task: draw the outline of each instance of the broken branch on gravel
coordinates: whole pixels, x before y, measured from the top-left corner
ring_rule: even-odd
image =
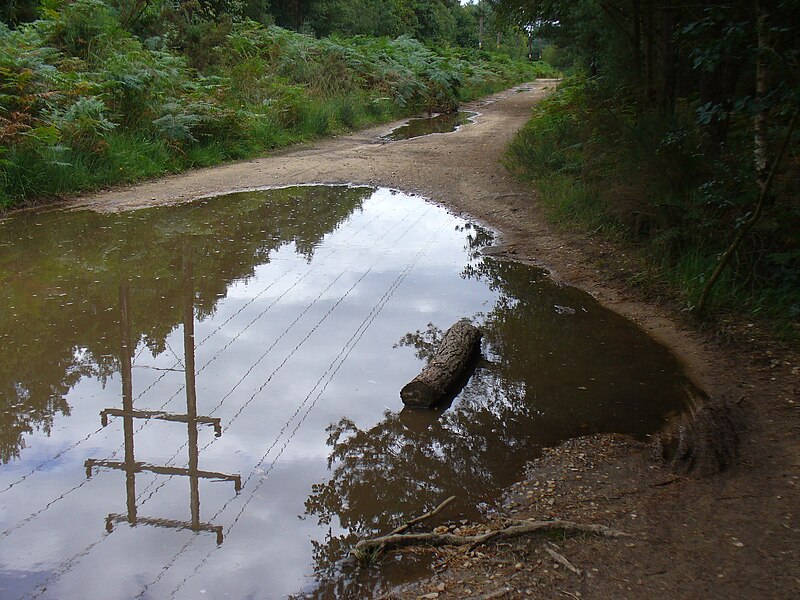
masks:
[[[409,521],[393,530],[389,535],[399,534],[404,532],[414,525],[417,524],[434,516],[443,510],[449,504],[456,499],[456,496],[451,496],[441,503],[433,510]]]
[[[574,566],[568,559],[558,552],[552,549],[546,547],[545,550],[557,563],[563,566],[570,571],[579,576],[579,577],[583,575],[582,570]]]
[[[629,537],[627,533],[597,524],[583,524],[560,520],[546,521],[514,520],[514,524],[478,535],[459,535],[451,533],[419,533],[403,534],[394,533],[358,542],[352,553],[360,560],[364,560],[388,549],[412,546],[461,546],[468,545],[473,547],[493,541],[504,539],[510,539],[544,532],[557,531],[568,533],[585,533],[610,538]]]

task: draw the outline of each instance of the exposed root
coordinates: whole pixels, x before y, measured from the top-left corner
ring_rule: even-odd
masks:
[[[610,538],[628,537],[627,533],[597,524],[583,524],[560,520],[547,521],[513,520],[511,525],[478,535],[459,535],[451,533],[422,533],[392,534],[358,542],[352,553],[361,561],[368,557],[373,557],[385,550],[413,546],[469,546],[473,547],[495,541],[554,531],[565,533],[585,533]]]
[[[580,577],[583,575],[582,570],[576,567],[564,556],[558,552],[551,548],[546,547],[545,550],[557,563],[563,566],[570,571]]]
[[[664,462],[675,472],[681,474],[694,473],[701,476],[712,475],[723,471],[733,465],[739,457],[740,433],[743,428],[743,420],[740,409],[735,402],[714,399],[705,403],[685,416],[675,428],[663,434],[657,439],[655,450],[658,458]]]
[[[387,537],[402,534],[413,526],[434,516],[441,512],[444,508],[456,499],[456,496],[451,496],[432,510],[401,525],[393,530]],[[362,542],[359,542],[356,547],[351,553],[358,561],[362,565],[370,564],[383,552],[384,548],[381,544],[376,544],[369,547],[365,547],[359,548]]]

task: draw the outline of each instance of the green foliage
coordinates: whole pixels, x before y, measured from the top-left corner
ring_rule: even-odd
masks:
[[[169,25],[164,37],[167,43],[171,48],[185,54],[191,67],[202,70],[218,63],[219,49],[225,45],[233,26],[233,17],[230,13],[217,10],[211,4],[198,0],[188,0],[167,7],[161,15]]]
[[[66,3],[61,10],[55,13],[53,19],[41,22],[42,28],[46,33],[46,41],[65,53],[85,59],[89,57],[90,52],[99,45],[107,44],[114,37],[122,35],[116,13],[102,0],[77,0],[73,3]]]
[[[395,0],[330,0],[332,1],[314,3],[311,13],[312,27],[317,34],[325,36],[335,33],[351,36],[356,35],[389,36],[395,37],[410,31],[409,25],[416,22],[415,16],[409,12],[403,2]]]
[[[746,151],[751,139],[736,140],[724,154],[708,148],[703,139],[704,125],[696,121],[698,101],[681,103],[670,116],[657,111],[643,112],[611,105],[591,79],[579,76],[566,80],[557,93],[537,106],[532,119],[511,142],[505,159],[508,166],[518,177],[536,183],[548,217],[559,225],[609,233],[640,249],[649,267],[641,281],[652,287],[662,287],[689,306],[695,304],[720,252],[728,246],[731,234],[748,214],[755,200],[754,169]],[[783,169],[769,214],[761,221],[751,237],[739,248],[735,265],[718,284],[715,302],[718,309],[737,309],[773,318],[781,327],[798,322],[800,289],[800,212],[797,201],[798,166],[794,164]]]
[[[538,105],[534,111],[534,116],[515,137],[510,144],[507,155],[507,165],[522,178],[532,180],[543,178],[553,173],[566,173],[579,174],[582,168],[583,158],[583,148],[590,133],[579,126],[582,118],[585,105],[583,86],[564,84],[558,94],[552,96]]]
[[[541,57],[542,61],[556,69],[564,71],[571,67],[570,59],[567,52],[563,49],[553,44],[543,47]]]
[[[106,134],[117,126],[106,117],[106,105],[99,98],[91,96],[79,98],[65,110],[54,110],[48,116],[48,120],[53,123],[53,127],[60,132],[60,139],[72,149],[94,152],[99,152],[102,148],[101,142]]]
[[[335,37],[319,39],[242,18],[249,3],[188,0],[176,3],[48,0],[41,20],[12,29],[0,23],[0,206],[7,207],[32,196],[61,194],[246,156],[296,142],[427,110],[452,110],[462,101],[535,77],[543,69],[496,54],[456,48],[434,48],[405,35],[398,38]]]
[[[617,224],[633,243],[643,246],[658,276],[651,278],[671,285],[675,295],[693,308],[719,256],[740,232],[747,232],[712,299],[720,309],[739,308],[798,325],[798,298],[800,294],[800,193],[797,154],[798,133],[791,140],[788,125],[800,104],[800,5],[796,2],[750,2],[726,0],[709,5],[674,2],[621,4],[532,2],[528,0],[491,0],[504,18],[539,29],[552,45],[544,54],[552,64],[588,74],[579,83],[583,96],[570,100],[574,85],[543,108],[510,148],[509,163],[522,176],[539,182],[566,176],[579,183],[608,222]],[[761,187],[785,137],[789,148],[761,213],[754,211]],[[761,216],[755,228],[743,227],[753,214]]]
[[[10,25],[14,25],[35,20],[37,15],[37,0],[5,0],[0,6],[0,22],[6,23]]]

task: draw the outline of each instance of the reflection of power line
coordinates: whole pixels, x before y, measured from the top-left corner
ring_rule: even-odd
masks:
[[[202,372],[269,310],[278,302],[298,285],[314,273],[319,267],[320,263],[316,263],[315,268],[310,269],[279,295],[262,311],[241,330],[207,361],[203,365],[197,372],[198,375]],[[225,321],[218,326],[201,341],[197,346],[198,347],[211,337],[226,325],[248,305],[253,302],[276,283],[290,273],[287,272],[277,279],[251,299],[240,309]],[[374,223],[378,219],[377,215],[362,224],[359,228],[355,229],[350,235],[355,236]],[[165,405],[183,389],[179,388],[161,407],[163,409]],[[330,251],[326,259],[335,255],[338,251],[334,250]],[[221,403],[211,412],[214,413]],[[418,219],[413,223],[416,224],[421,219]],[[151,389],[152,385],[147,390]]]
[[[345,293],[321,318],[275,369],[226,424],[222,431],[226,431],[244,410],[269,383],[277,373],[322,324],[341,303],[369,273],[373,269],[372,265],[361,276]],[[209,413],[213,415],[252,371],[294,326],[306,312],[311,309],[322,296],[345,273],[342,272],[323,290],[311,304],[306,307],[273,342],[261,356],[251,365],[242,378],[233,386]],[[430,208],[424,212],[405,229],[400,234],[394,242],[403,239],[410,230],[426,217],[433,208]],[[161,482],[150,494],[146,500],[151,498],[167,482]],[[179,448],[176,453],[166,462],[170,463],[178,455],[185,445]],[[213,439],[201,448],[201,452],[205,450],[217,440]],[[155,483],[151,482],[142,493],[142,497]],[[280,431],[279,436],[283,434],[291,419]],[[394,244],[389,244],[388,248],[392,248]],[[299,408],[291,418],[299,412]]]
[[[344,363],[377,317],[422,256],[428,249],[431,242],[438,236],[438,231],[428,241],[393,282],[359,325],[356,330],[306,396],[246,479],[244,485],[248,483],[269,455],[291,422],[300,412],[320,385],[324,383],[273,459],[266,471],[262,474],[257,484],[251,491],[233,520],[226,529],[225,535],[229,535],[233,527],[237,524],[247,507],[263,484],[281,456]],[[135,598],[141,598],[149,587],[158,582],[177,559],[191,544],[193,540],[188,540],[167,564],[156,579],[145,587]],[[189,575],[185,577],[171,593],[170,597],[173,598],[186,582],[199,572],[212,555],[213,550],[205,555]],[[218,518],[234,499],[231,498],[218,510],[213,519]]]
[[[344,275],[344,271],[336,276],[317,296],[310,304],[306,306],[273,342],[266,350],[248,369],[245,373],[211,410],[209,414],[215,414],[223,404],[243,382],[246,378],[255,368],[297,323],[306,313],[310,311],[328,290]],[[336,303],[332,306],[272,372],[266,380],[225,425],[221,432],[225,432],[244,410],[297,351],[330,315],[337,306],[341,303],[366,275],[368,272],[362,275]],[[166,463],[169,464],[173,461],[186,445],[185,442]],[[165,481],[153,490],[147,499],[151,498],[167,482]],[[212,440],[199,449],[205,451],[215,440]],[[142,493],[142,497],[155,483],[151,482]]]
[[[159,411],[136,411],[133,406],[128,287],[123,285],[120,296],[122,336],[122,367],[123,409],[106,409],[101,413],[103,422],[107,424],[109,415],[122,417],[124,436],[124,460],[88,459],[85,464],[87,477],[91,476],[93,469],[99,467],[125,471],[126,478],[127,514],[111,513],[106,519],[106,530],[111,532],[115,523],[126,522],[133,526],[140,524],[180,529],[189,529],[196,532],[215,532],[218,545],[223,541],[222,527],[200,521],[199,480],[204,479],[225,480],[234,482],[237,493],[241,488],[241,476],[199,469],[198,425],[205,424],[214,426],[217,435],[221,435],[219,419],[197,415],[197,402],[195,380],[195,365],[192,261],[187,248],[183,259],[184,311],[183,317],[185,382],[187,409],[185,414],[166,413]],[[135,460],[134,449],[134,419],[152,419],[187,423],[189,455],[189,468],[149,464]],[[191,521],[184,521],[159,518],[139,517],[136,502],[136,474],[146,472],[161,475],[189,477]]]
[[[180,358],[170,344],[168,338],[165,338],[164,342],[166,347],[171,354],[175,357],[177,364],[185,370],[185,366]]]
[[[27,473],[8,485],[0,491],[0,494],[8,491],[25,480],[29,477],[42,469],[49,464],[56,461],[68,452],[75,448],[95,435],[103,431],[103,426],[98,429],[91,432],[84,437],[72,443],[48,459],[42,462],[37,465]],[[4,536],[5,532],[0,534],[0,538]]]
[[[101,427],[64,448],[51,457],[43,461],[34,467],[27,473],[0,490],[0,494],[5,493],[34,474],[101,432],[105,428]],[[250,305],[281,280],[291,273],[291,270],[282,274],[246,302],[234,313],[196,344],[196,349],[201,346],[218,332]],[[170,367],[161,369],[144,365],[133,365],[137,368],[148,368],[164,372],[144,389],[134,398],[134,402],[141,398],[167,376],[172,371],[178,371],[174,367],[182,366],[179,359]],[[276,302],[273,302],[267,309],[263,311],[246,327],[223,347],[212,359],[208,361],[198,370],[198,374],[202,371],[237,339]],[[350,234],[354,236],[373,224],[378,219],[377,215],[365,222]],[[163,410],[169,402],[177,396],[183,388],[181,387],[160,406],[158,410]],[[143,343],[133,359],[134,364],[148,346]],[[299,282],[309,276],[315,269],[311,269],[293,285],[290,289],[294,288]],[[56,500],[60,499],[81,487],[83,483],[66,492]],[[43,510],[31,515],[24,522],[28,521],[42,512],[53,503],[49,503]],[[0,534],[0,539],[18,527],[13,527]],[[195,212],[202,204],[193,207],[189,212]],[[284,296],[290,290],[286,290],[279,296],[278,300]],[[336,250],[332,250],[326,258],[336,254]],[[144,427],[146,421],[138,428],[137,433]]]
[[[51,508],[55,504],[62,500],[69,495],[86,485],[88,481],[84,480],[79,484],[74,486],[61,494],[49,502],[39,510],[32,513],[4,531],[0,533],[0,539],[3,539],[13,532],[19,529],[28,523],[34,520],[43,513]]]
[[[99,540],[93,543],[85,549],[81,551],[76,555],[74,555],[70,558],[62,562],[57,569],[55,577],[48,580],[48,583],[45,585],[50,585],[52,579],[59,579],[72,569],[73,565],[76,563],[78,558],[85,556],[92,550],[101,542],[105,539],[108,534],[104,534],[104,536]],[[408,232],[427,216],[430,211],[433,210],[433,206],[426,211],[417,214],[417,218],[413,220],[413,222],[401,231],[397,238],[394,242],[389,242],[389,248],[392,248],[394,243],[405,237]],[[134,399],[134,401],[142,396],[157,383],[166,376],[167,372],[166,372],[149,386]],[[397,226],[406,221],[407,217],[414,214],[412,211],[405,211],[402,215],[399,224],[392,226],[396,230]],[[367,222],[360,228],[355,232],[362,230],[367,227],[378,218],[376,217]],[[204,342],[221,328],[221,326],[210,333],[207,337],[202,340],[198,346]],[[83,482],[71,490],[66,493],[69,493],[85,485],[89,480],[84,480]],[[140,501],[140,506],[144,504],[157,490],[156,488],[144,501]],[[287,423],[285,427],[281,430],[282,434],[286,429],[290,423]],[[295,417],[299,412],[299,410],[303,407],[299,407],[297,411],[295,411]],[[329,257],[336,253],[335,250],[330,253]],[[58,499],[55,501],[51,502],[48,507],[57,501]],[[318,269],[320,263],[315,265]],[[175,395],[181,391],[179,390],[177,391]],[[232,424],[229,420],[228,425]],[[312,269],[309,271],[313,271],[316,269]],[[40,514],[43,510],[42,511],[36,514]],[[190,539],[189,544],[192,540]],[[307,276],[310,272],[306,274]],[[207,444],[204,448],[208,446]],[[216,440],[212,440],[212,442]],[[274,445],[270,448],[274,447]]]
[[[272,379],[275,375],[328,317],[333,311],[352,291],[372,269],[371,266],[353,285],[322,317],[307,334],[272,372],[265,381],[226,424],[223,431],[227,430],[242,412]],[[256,360],[210,412],[210,414],[214,414],[253,370],[294,326],[341,277],[345,273],[343,271],[303,310],[273,342],[261,356]],[[430,207],[399,234],[395,241],[400,240],[430,212]],[[167,481],[163,481],[154,488],[144,500],[146,502],[165,485]],[[378,218],[376,216],[356,230],[356,234],[374,222]],[[171,463],[184,448],[184,443],[166,463]],[[156,485],[154,480],[141,493],[140,498]],[[219,354],[218,352],[199,370],[198,374]],[[205,450],[216,440],[212,440],[200,449]],[[261,316],[262,312],[248,326]],[[335,250],[330,253],[329,257],[335,254]],[[222,350],[226,349],[231,342],[229,342]],[[309,276],[309,272],[301,279]],[[238,338],[243,331],[234,338]],[[266,310],[271,307],[273,302]]]

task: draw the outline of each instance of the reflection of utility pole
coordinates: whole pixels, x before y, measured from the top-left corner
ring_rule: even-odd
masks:
[[[183,310],[184,354],[187,409],[186,414],[176,414],[159,411],[138,411],[133,409],[132,378],[132,351],[130,339],[129,290],[127,283],[120,287],[121,335],[121,363],[123,398],[123,409],[106,409],[101,412],[102,426],[107,426],[109,415],[123,417],[124,449],[124,462],[101,459],[88,459],[85,463],[87,477],[91,477],[94,466],[126,471],[127,515],[110,513],[106,519],[106,528],[109,532],[113,530],[114,523],[127,522],[132,525],[140,523],[160,527],[179,529],[189,529],[196,532],[205,531],[216,533],[217,545],[223,542],[222,527],[200,521],[199,479],[208,479],[232,481],[237,493],[241,490],[241,475],[199,470],[198,424],[213,426],[217,436],[221,435],[220,419],[197,415],[197,404],[195,378],[194,333],[194,293],[191,257],[186,249],[183,258],[184,305]],[[187,423],[189,468],[154,465],[134,460],[134,419],[151,419]],[[187,522],[168,519],[139,517],[137,513],[135,485],[136,473],[149,472],[159,475],[184,476],[189,478],[191,520]]]

